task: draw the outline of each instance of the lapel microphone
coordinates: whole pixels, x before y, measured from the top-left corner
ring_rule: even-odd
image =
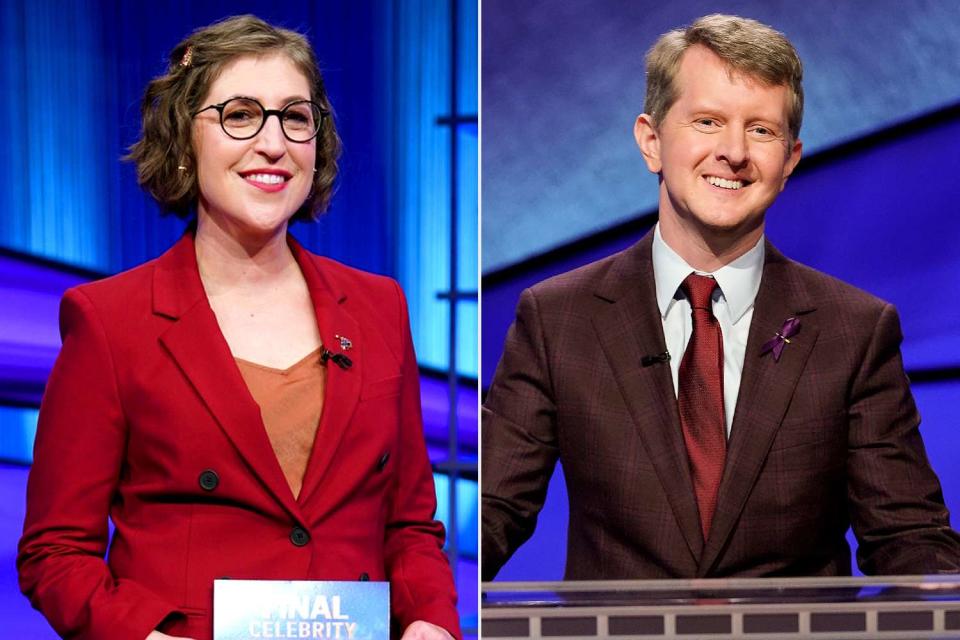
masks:
[[[648,367],[656,364],[669,362],[671,358],[669,351],[654,355],[646,355],[641,358],[641,365],[644,367]]]
[[[348,370],[352,365],[352,359],[341,353],[334,353],[330,351],[325,347],[321,347],[321,361],[324,365],[329,360],[331,360],[343,370]]]

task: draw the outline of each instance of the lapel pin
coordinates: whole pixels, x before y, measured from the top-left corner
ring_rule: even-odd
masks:
[[[774,361],[778,362],[786,345],[791,343],[790,339],[799,332],[800,326],[800,319],[792,316],[785,321],[780,331],[776,333],[774,337],[763,345],[761,352],[761,356],[772,351],[773,355]]]
[[[335,335],[335,337],[339,342],[340,348],[345,351],[350,350],[353,346],[351,340],[345,336]]]

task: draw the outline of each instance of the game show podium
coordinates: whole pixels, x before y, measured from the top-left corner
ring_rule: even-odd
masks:
[[[728,639],[732,638],[775,639],[821,638],[825,640],[897,638],[915,640],[930,638],[960,638],[960,576],[915,576],[905,577],[618,581],[548,582],[532,583],[491,582],[482,584],[481,633],[484,639],[501,639],[642,638]]]

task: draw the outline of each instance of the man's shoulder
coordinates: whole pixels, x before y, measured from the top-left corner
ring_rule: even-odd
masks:
[[[603,292],[612,282],[622,286],[638,276],[637,272],[645,254],[649,259],[649,244],[644,239],[634,245],[605,257],[543,280],[529,287],[526,292],[542,302],[558,302],[567,303],[593,297]]]
[[[618,253],[552,276],[531,286],[530,290],[540,296],[575,294],[582,291],[589,292],[604,278],[619,255]]]
[[[805,264],[783,257],[783,266],[793,279],[800,283],[820,310],[846,315],[864,315],[876,316],[891,303],[855,285]]]

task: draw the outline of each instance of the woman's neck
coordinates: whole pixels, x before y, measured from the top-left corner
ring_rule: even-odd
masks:
[[[199,271],[208,297],[231,291],[260,288],[272,285],[290,275],[292,269],[297,269],[296,262],[286,240],[286,223],[272,233],[258,234],[242,234],[236,229],[226,229],[209,216],[200,214],[198,221],[195,242],[195,248]]]

